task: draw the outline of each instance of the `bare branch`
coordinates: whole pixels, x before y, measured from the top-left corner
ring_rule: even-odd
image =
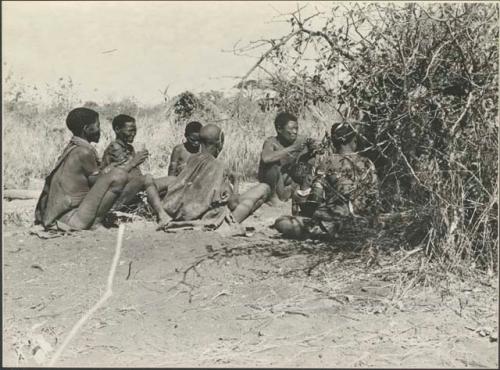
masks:
[[[258,60],[243,77],[240,82],[244,82],[259,65],[275,50],[286,44],[289,40],[302,31],[299,29],[282,38],[280,42],[276,44],[265,52],[261,56]]]

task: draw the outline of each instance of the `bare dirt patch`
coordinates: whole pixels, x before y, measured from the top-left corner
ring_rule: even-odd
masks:
[[[404,272],[405,266],[418,263],[419,254],[412,255],[398,265],[407,252],[394,250],[380,251],[377,264],[367,264],[368,258],[363,252],[354,253],[336,243],[282,240],[268,226],[277,215],[286,213],[287,209],[273,209],[265,206],[246,224],[257,228],[253,237],[223,237],[214,232],[189,231],[178,233],[156,232],[154,223],[138,222],[127,224],[121,256],[114,283],[113,295],[82,329],[60,358],[59,366],[220,366],[399,367],[498,367],[498,347],[494,340],[497,327],[497,283],[486,278],[471,282],[448,278],[446,283],[432,285],[423,283]],[[116,242],[117,229],[98,229],[50,239],[42,239],[30,233],[21,216],[16,225],[15,216],[4,228],[3,270],[4,274],[4,366],[35,366],[46,363],[72,327],[103,293]]]

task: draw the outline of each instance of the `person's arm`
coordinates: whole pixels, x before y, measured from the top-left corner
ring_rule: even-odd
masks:
[[[94,185],[100,173],[98,161],[96,156],[94,152],[86,148],[76,148],[77,152],[78,158],[83,174],[87,177],[89,185],[92,186]]]
[[[147,150],[146,150],[135,153],[134,156],[127,161],[123,163],[111,163],[107,166],[101,170],[100,174],[105,174],[109,173],[112,169],[120,169],[128,173],[133,169],[143,163],[147,158],[149,154]]]
[[[119,167],[121,168],[128,173],[129,172],[134,168],[138,166],[144,162],[148,157],[149,156],[149,152],[147,150],[143,150],[138,152],[134,154],[134,156],[122,165]]]
[[[295,143],[283,149],[276,150],[272,139],[267,139],[264,143],[262,151],[261,156],[263,163],[268,164],[281,161],[291,156],[294,156],[301,151],[302,151],[305,145],[304,141],[297,139]]]
[[[239,192],[240,180],[239,176],[236,172],[232,171],[229,171],[228,177],[233,186],[233,193],[238,194]]]
[[[177,176],[177,170],[179,162],[179,160],[181,156],[181,151],[180,151],[178,146],[175,146],[173,150],[171,156],[168,171],[168,176]]]

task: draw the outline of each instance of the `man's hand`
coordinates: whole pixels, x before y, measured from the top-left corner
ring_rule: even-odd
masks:
[[[132,158],[131,163],[133,167],[136,167],[143,163],[148,157],[149,156],[149,152],[147,150],[143,150],[136,153],[134,157]]]
[[[306,140],[302,139],[297,139],[293,144],[288,147],[287,148],[287,149],[290,153],[291,154],[295,155],[305,150],[307,146],[307,144]]]
[[[321,144],[320,142],[316,140],[311,138],[307,138],[306,141],[306,142],[308,149],[309,152],[314,152],[320,150],[321,146]]]

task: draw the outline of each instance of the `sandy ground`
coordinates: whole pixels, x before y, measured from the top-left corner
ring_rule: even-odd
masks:
[[[268,227],[276,217],[288,211],[265,206],[245,224],[257,228],[252,237],[223,237],[215,232],[186,231],[179,233],[155,232],[155,224],[142,221],[127,224],[120,261],[115,278],[112,296],[81,330],[61,356],[58,366],[209,367],[239,366],[294,367],[498,367],[498,345],[496,341],[498,296],[497,280],[486,277],[473,281],[463,281],[451,276],[445,283],[423,284],[404,271],[406,265],[419,262],[419,253],[408,257],[404,250],[383,250],[369,267],[366,252],[353,253],[335,243],[284,240]],[[104,290],[116,243],[117,229],[98,229],[46,240],[30,233],[28,221],[33,213],[34,201],[4,202],[3,295],[3,366],[37,366],[46,364],[76,322],[100,297]],[[432,281],[433,276],[427,276],[425,281]]]

